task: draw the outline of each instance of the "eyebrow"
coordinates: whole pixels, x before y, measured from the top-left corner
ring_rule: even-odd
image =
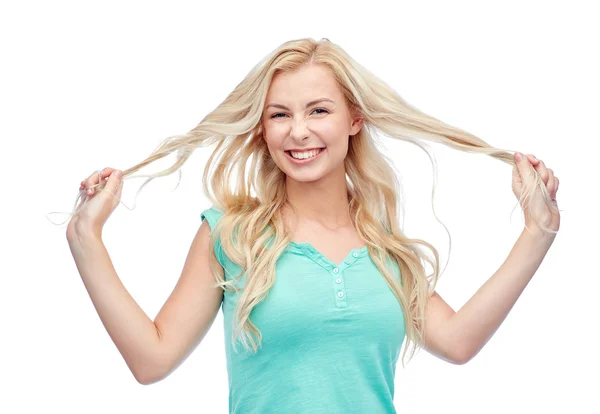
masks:
[[[308,108],[311,106],[321,102],[327,101],[335,104],[336,103],[332,100],[327,98],[320,98],[316,100],[314,100],[306,104],[306,108]],[[289,110],[289,108],[283,105],[279,104],[272,103],[268,105],[267,105],[265,109],[269,108],[270,107],[281,108],[279,109]]]

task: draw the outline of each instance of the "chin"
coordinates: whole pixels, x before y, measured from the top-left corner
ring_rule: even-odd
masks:
[[[297,182],[307,183],[311,182],[315,182],[323,178],[324,174],[316,172],[298,173],[289,173],[286,171],[284,171],[287,177],[288,178],[293,180]]]

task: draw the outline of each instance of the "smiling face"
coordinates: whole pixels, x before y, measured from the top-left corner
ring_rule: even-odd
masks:
[[[267,95],[262,121],[263,135],[272,158],[278,167],[291,179],[301,182],[316,181],[334,172],[343,171],[345,178],[344,162],[348,149],[349,136],[357,134],[362,126],[362,118],[351,116],[346,100],[333,75],[328,68],[321,65],[310,64],[302,67],[294,72],[279,73],[273,79]],[[288,150],[293,149],[303,151],[314,148],[324,148],[320,153],[294,154],[299,157],[315,157],[296,161]]]

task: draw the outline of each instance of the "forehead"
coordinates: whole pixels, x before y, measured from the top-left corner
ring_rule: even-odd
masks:
[[[293,72],[283,72],[275,75],[272,81],[267,94],[267,103],[294,104],[294,103],[303,104],[303,102],[312,100],[318,97],[327,97],[339,100],[342,95],[341,91],[333,75],[329,69],[321,65],[306,65]]]

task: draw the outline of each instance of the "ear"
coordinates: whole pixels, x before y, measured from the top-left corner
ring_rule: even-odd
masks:
[[[352,121],[350,135],[354,136],[355,135],[359,132],[363,125],[363,118],[359,115],[357,115],[352,118]]]
[[[362,112],[359,107],[353,104],[349,104],[349,114],[352,120],[350,134],[348,135],[354,136],[359,132],[363,125],[363,120],[364,120]]]

